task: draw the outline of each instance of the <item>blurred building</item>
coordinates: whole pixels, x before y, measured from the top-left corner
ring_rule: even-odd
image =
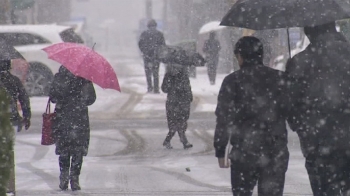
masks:
[[[35,0],[36,2],[36,13],[37,23],[41,24],[42,23],[56,23],[60,22],[69,21],[70,20],[71,6],[71,1],[69,0]]]

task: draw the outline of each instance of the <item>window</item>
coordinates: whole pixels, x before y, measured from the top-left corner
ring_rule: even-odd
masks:
[[[13,46],[27,45],[40,44],[50,43],[49,41],[39,36],[27,33],[0,33],[0,39],[2,39],[6,40],[7,43]]]

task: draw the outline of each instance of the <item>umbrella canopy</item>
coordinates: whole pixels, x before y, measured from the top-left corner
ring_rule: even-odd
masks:
[[[75,75],[89,80],[103,88],[114,89],[120,91],[120,86],[116,74],[111,66],[106,59],[92,49],[81,44],[69,43],[59,43],[42,49],[47,53],[49,58],[58,62],[68,69],[71,72]]]
[[[6,42],[6,40],[2,39],[0,39],[0,60],[4,60],[19,59],[24,59],[24,57],[11,45]]]
[[[199,31],[199,34],[203,34],[212,32],[213,31],[218,31],[225,28],[224,26],[220,26],[220,21],[213,21],[208,23],[204,25],[203,25]]]
[[[296,27],[315,26],[343,19],[350,18],[350,5],[343,0],[269,0],[239,0],[231,9],[223,19],[220,25],[227,26],[231,26],[259,30],[283,28]]]

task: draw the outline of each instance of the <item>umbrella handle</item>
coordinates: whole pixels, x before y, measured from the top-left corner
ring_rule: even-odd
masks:
[[[92,49],[93,51],[96,44],[96,41],[92,47]]]
[[[291,50],[290,42],[290,38],[289,34],[290,36],[289,28],[287,28],[287,34],[288,44],[288,48],[290,59],[291,57]]]

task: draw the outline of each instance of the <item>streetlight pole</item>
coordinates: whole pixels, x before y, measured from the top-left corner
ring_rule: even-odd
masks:
[[[153,18],[153,4],[152,0],[146,0],[146,17],[148,20]]]

